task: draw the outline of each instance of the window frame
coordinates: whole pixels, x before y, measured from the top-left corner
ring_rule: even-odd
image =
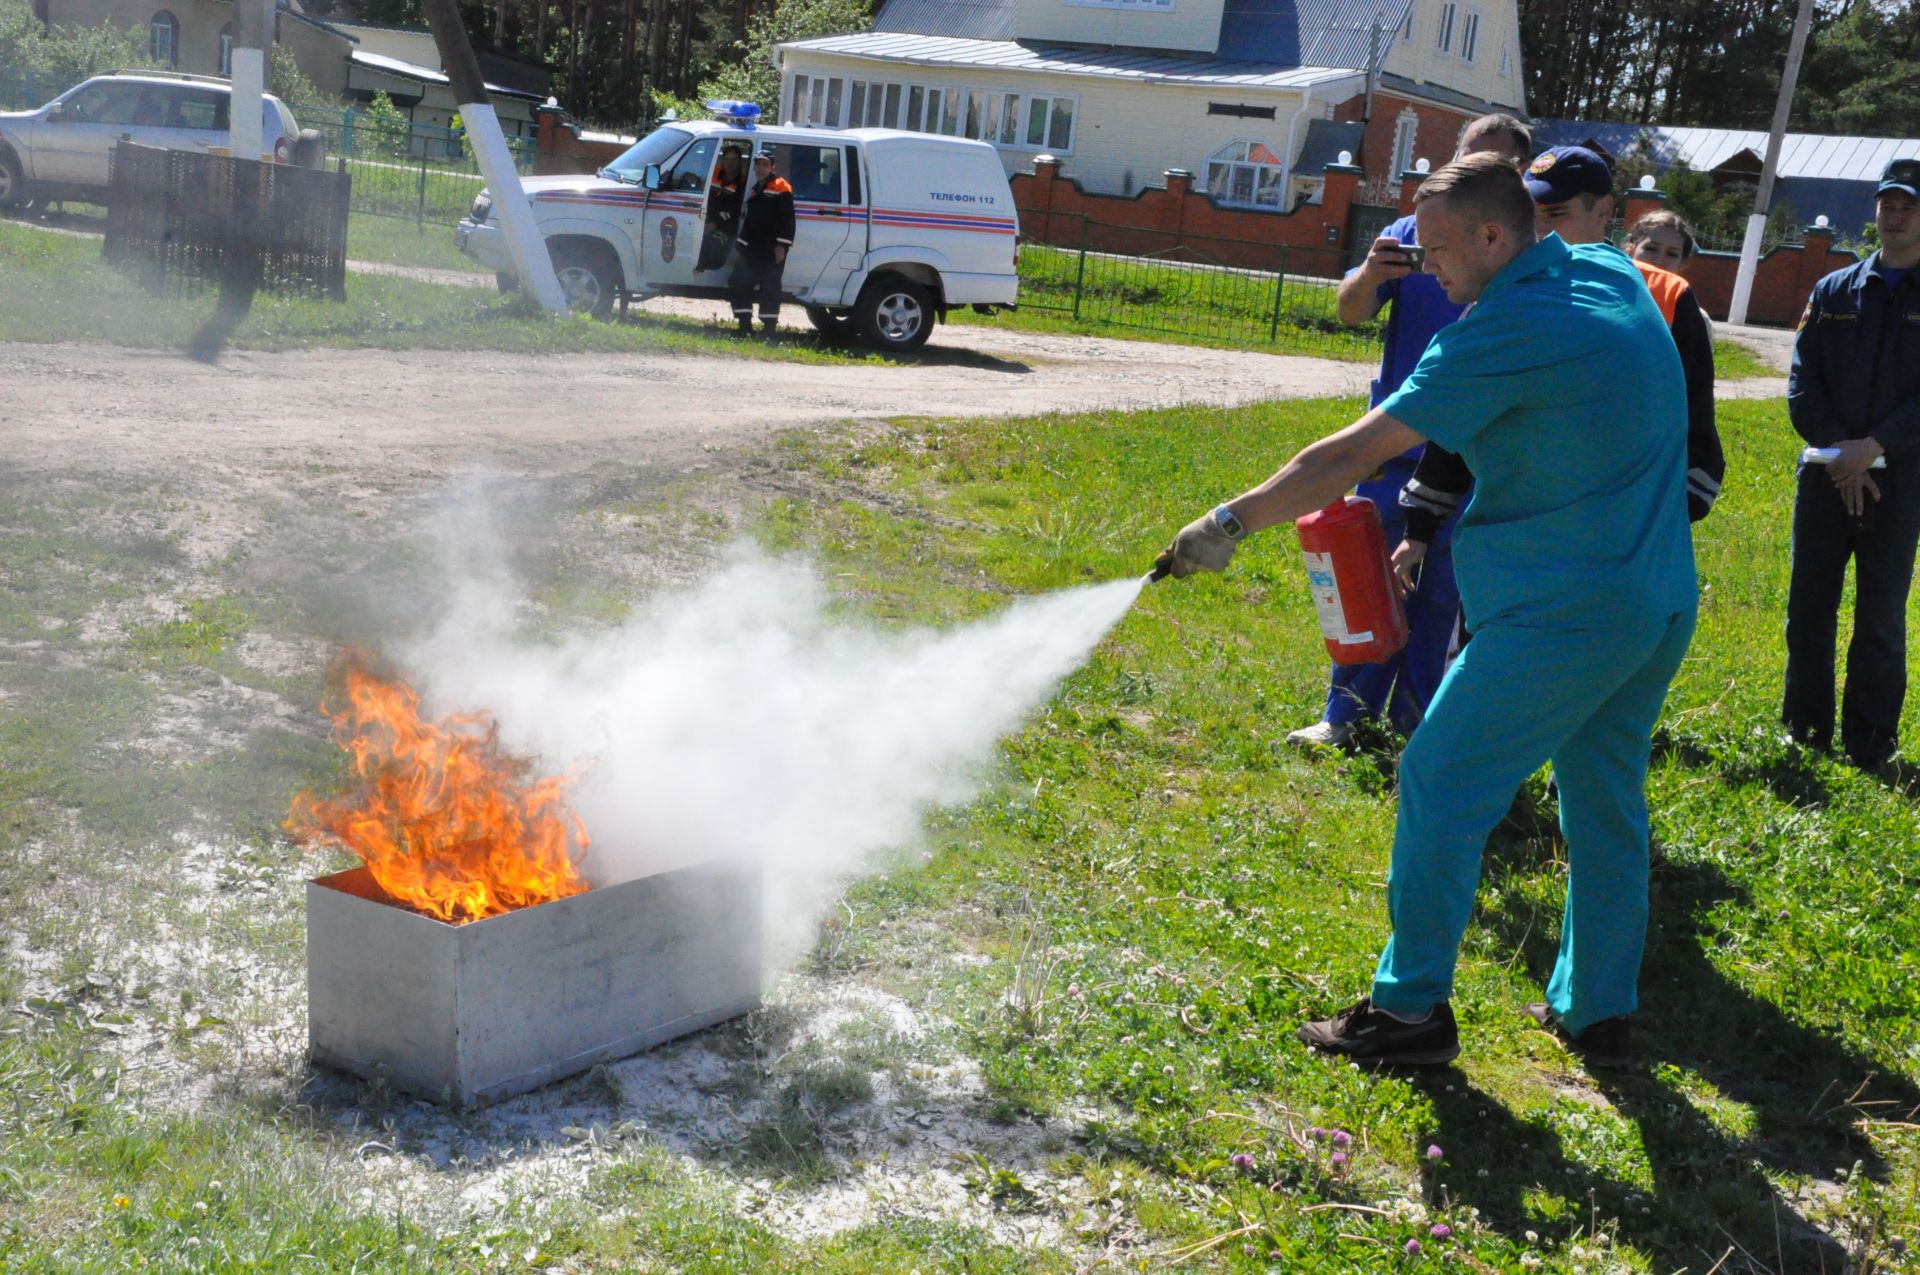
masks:
[[[1279,157],[1282,153],[1262,138],[1240,136],[1227,141],[1205,156],[1202,162],[1203,189],[1216,204],[1227,207],[1280,211],[1287,211],[1288,192],[1282,180],[1291,181],[1290,165],[1282,157],[1271,163],[1251,159],[1249,152],[1256,145]],[[1232,192],[1242,169],[1246,170],[1249,198],[1240,198]],[[1215,189],[1215,168],[1225,169],[1224,189]],[[1235,149],[1243,153],[1231,158],[1221,158]],[[1269,191],[1276,197],[1270,200],[1261,197]]]
[[[217,34],[218,50],[218,75],[231,78],[232,56],[234,45],[234,25],[230,22],[223,25]]]
[[[1483,20],[1482,12],[1477,7],[1468,7],[1461,24],[1459,58],[1465,64],[1474,64],[1477,54],[1477,44]]]
[[[1415,112],[1406,111],[1397,116],[1391,158],[1392,168],[1389,178],[1397,181],[1403,173],[1410,171],[1414,162],[1413,151],[1417,141],[1419,118]]]
[[[1418,0],[1409,0],[1406,14],[1400,29],[1400,39],[1402,43],[1412,44],[1416,36],[1418,8]]]
[[[151,61],[164,63],[170,68],[178,67],[180,34],[180,23],[178,17],[170,10],[164,8],[156,11],[149,20],[149,56]],[[166,37],[167,49],[165,58],[160,57],[159,41],[163,31]]]
[[[1510,44],[1503,42],[1501,49],[1497,72],[1499,78],[1511,78],[1512,72],[1512,65]]]
[[[795,71],[783,87],[782,121],[803,128],[840,129],[879,127],[934,136],[954,136],[984,141],[1000,150],[1071,155],[1076,140],[1080,101],[1078,93],[1035,92],[1017,86],[869,78],[850,74]],[[1035,108],[1042,110],[1042,141],[1030,141]]]
[[[1111,9],[1138,12],[1168,13],[1176,10],[1177,0],[1064,0],[1065,6]]]
[[[1458,7],[1457,0],[1443,0],[1439,11],[1440,17],[1436,35],[1435,51],[1442,56],[1451,56],[1453,51],[1453,37]]]

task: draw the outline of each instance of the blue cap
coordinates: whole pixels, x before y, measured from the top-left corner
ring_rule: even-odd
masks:
[[[1898,190],[1920,200],[1920,159],[1896,159],[1889,162],[1883,170],[1875,197],[1890,190]]]
[[[1529,193],[1537,204],[1552,205],[1563,203],[1580,194],[1607,195],[1612,193],[1613,177],[1611,164],[1595,151],[1579,146],[1563,146],[1548,149],[1533,160],[1524,174],[1524,183]]]

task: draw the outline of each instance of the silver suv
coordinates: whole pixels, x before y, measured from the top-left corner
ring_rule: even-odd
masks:
[[[121,139],[162,148],[225,153],[232,143],[229,130],[230,84],[226,79],[162,72],[134,71],[96,76],[71,89],[37,111],[0,113],[0,209],[53,199],[99,202],[109,186],[111,150]],[[322,160],[320,135],[311,129],[302,134],[286,104],[269,95],[263,99],[263,159],[317,165]]]

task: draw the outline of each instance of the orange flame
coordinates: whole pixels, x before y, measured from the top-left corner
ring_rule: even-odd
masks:
[[[455,925],[588,890],[576,867],[590,842],[578,817],[562,801],[571,775],[529,779],[532,762],[500,750],[497,724],[487,713],[453,714],[436,724],[421,719],[418,694],[403,683],[374,673],[368,652],[348,650],[334,660],[321,710],[333,719],[336,742],[353,757],[361,788],[329,800],[304,791],[295,798],[284,827],[299,844],[335,844],[358,854],[390,898]]]

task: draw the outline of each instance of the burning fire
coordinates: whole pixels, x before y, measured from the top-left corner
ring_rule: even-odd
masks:
[[[404,683],[378,675],[367,652],[350,650],[334,660],[321,708],[333,720],[336,740],[354,759],[360,790],[326,800],[304,791],[295,798],[284,828],[302,845],[339,844],[359,856],[388,896],[421,912],[457,924],[580,893],[590,888],[576,868],[590,841],[581,822],[562,800],[572,776],[529,778],[533,763],[500,750],[497,723],[485,713],[454,714],[435,724],[420,717],[418,694]]]

